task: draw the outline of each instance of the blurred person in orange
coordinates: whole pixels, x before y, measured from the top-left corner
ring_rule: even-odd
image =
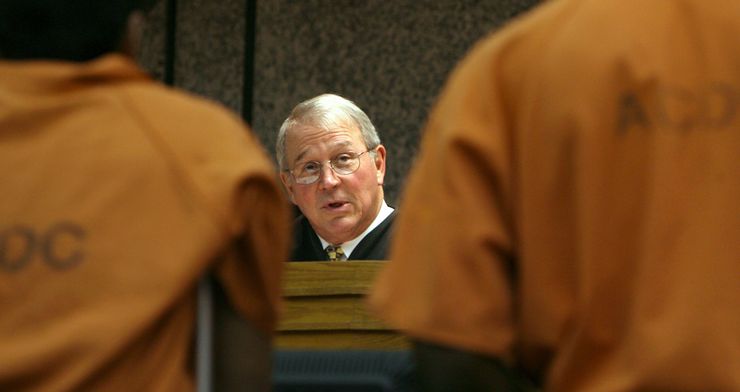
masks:
[[[533,387],[556,392],[612,391],[740,391],[740,125],[740,2],[723,0],[555,0],[544,3],[478,44],[451,76],[428,121],[421,149],[402,201],[390,260],[375,286],[370,305],[388,322],[413,338],[422,390],[432,391],[518,390]]]
[[[219,105],[164,86],[151,80],[133,60],[145,10],[151,5],[132,0],[3,0],[0,4],[0,288],[0,364],[0,391],[65,391],[80,390],[185,391],[194,389],[193,350],[197,281],[208,272],[214,275],[236,310],[269,340],[276,321],[281,265],[287,257],[289,238],[289,211],[267,155],[241,120]]]

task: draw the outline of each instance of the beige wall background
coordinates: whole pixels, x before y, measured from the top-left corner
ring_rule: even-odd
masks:
[[[448,74],[476,41],[536,4],[535,0],[221,0],[160,0],[149,15],[139,59],[143,66],[158,80],[221,102],[242,115],[272,155],[277,130],[293,106],[303,100],[325,92],[337,93],[352,100],[368,113],[388,150],[388,171],[386,179],[386,198],[390,204],[396,205],[406,176],[414,158],[425,119]]]

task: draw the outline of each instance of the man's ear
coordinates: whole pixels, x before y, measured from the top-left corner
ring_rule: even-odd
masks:
[[[292,180],[289,173],[283,172],[281,172],[280,175],[281,182],[282,182],[291,203],[296,204],[293,191],[293,185]]]
[[[378,185],[383,185],[384,181],[384,178],[386,170],[386,150],[383,145],[379,145],[375,151],[374,157],[374,161],[376,169],[376,174]]]

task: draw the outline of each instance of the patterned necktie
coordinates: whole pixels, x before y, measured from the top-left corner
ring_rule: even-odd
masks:
[[[347,259],[347,258],[341,246],[336,246],[330,245],[326,247],[326,251],[328,255],[329,259],[329,261],[343,261]]]

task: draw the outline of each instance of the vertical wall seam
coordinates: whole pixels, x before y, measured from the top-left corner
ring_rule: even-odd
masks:
[[[253,120],[253,102],[254,80],[255,56],[257,12],[257,0],[245,0],[245,25],[243,75],[242,117],[247,123],[251,125]]]
[[[177,8],[177,0],[166,0],[166,19],[165,42],[165,62],[164,83],[173,87],[175,80],[175,67],[176,45]]]

